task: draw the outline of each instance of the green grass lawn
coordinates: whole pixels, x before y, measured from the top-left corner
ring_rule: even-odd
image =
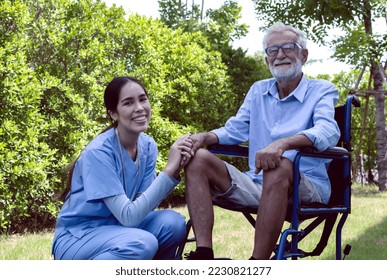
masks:
[[[342,240],[343,244],[351,244],[352,248],[351,253],[345,258],[351,260],[387,260],[387,192],[379,193],[375,187],[355,185],[352,198],[352,212],[349,216],[343,230]],[[221,209],[216,206],[215,211],[214,248],[216,257],[229,257],[236,260],[248,259],[251,255],[253,243],[254,230],[241,213],[233,212]],[[53,234],[51,230],[40,233],[4,236],[0,236],[0,260],[50,260],[51,256],[50,252]],[[332,234],[328,245],[324,252],[318,257],[307,259],[318,259],[322,260],[335,258],[334,234]],[[319,227],[314,234],[302,241],[301,245],[305,251],[313,249],[319,238],[318,232],[322,230]],[[187,217],[188,216],[186,207],[175,208]],[[192,243],[187,245],[185,251],[188,252],[194,249],[194,244]]]

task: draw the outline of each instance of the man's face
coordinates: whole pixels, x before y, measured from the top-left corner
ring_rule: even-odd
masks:
[[[267,47],[276,46],[283,46],[283,48],[279,48],[277,54],[273,56],[268,56],[265,58],[271,72],[273,76],[277,79],[289,81],[289,80],[296,79],[302,72],[302,65],[306,62],[308,53],[306,49],[302,49],[294,43],[298,43],[298,39],[296,34],[290,31],[284,31],[282,32],[275,32],[268,38]]]

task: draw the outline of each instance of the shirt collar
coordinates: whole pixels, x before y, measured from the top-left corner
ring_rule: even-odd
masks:
[[[292,96],[297,99],[300,103],[302,103],[305,97],[307,90],[308,83],[308,79],[303,75],[301,80],[299,84],[295,90],[287,97],[283,100],[289,99],[291,95]],[[275,79],[271,80],[273,81],[271,85],[270,84],[269,89],[267,93],[268,94],[272,95],[274,97],[279,100],[279,95],[278,90],[277,83]]]

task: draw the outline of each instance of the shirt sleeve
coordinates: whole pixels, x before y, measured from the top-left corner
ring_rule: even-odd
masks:
[[[333,89],[322,96],[322,97],[316,105],[313,114],[313,127],[310,128],[299,133],[305,135],[313,142],[314,146],[317,150],[321,151],[325,150],[329,148],[333,148],[337,143],[339,139],[340,135],[340,131],[336,122],[334,118],[335,112],[335,105],[338,99],[338,92],[336,88],[334,88],[332,84]]]
[[[251,88],[246,96],[244,101],[242,105],[239,109],[236,115],[228,119],[224,127],[219,128],[211,131],[213,133],[217,136],[219,140],[219,144],[227,144],[225,145],[239,144],[248,141],[249,135],[250,119],[250,115],[252,100],[252,90]]]
[[[98,199],[120,194],[124,194],[124,191],[122,181],[118,173],[113,155],[105,150],[93,149],[82,154],[79,163],[82,176],[81,177],[87,201]]]
[[[179,181],[169,176],[163,172],[161,172],[149,187],[138,197],[133,201],[123,194],[102,199],[106,205],[121,224],[128,227],[135,227],[140,224],[148,213],[156,208],[159,204],[173,189],[177,185]]]

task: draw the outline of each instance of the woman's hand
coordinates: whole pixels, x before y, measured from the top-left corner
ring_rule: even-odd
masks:
[[[180,168],[181,168],[185,167],[189,162],[194,155],[194,151],[193,149],[194,145],[194,141],[189,137],[192,135],[188,134],[184,136],[183,136],[181,140],[178,144],[177,142],[178,148],[179,150],[180,148],[182,159],[181,157]]]
[[[187,165],[193,155],[192,146],[193,148],[193,141],[189,138],[191,134],[186,134],[186,135],[179,137],[170,148],[167,165],[165,167],[163,171],[170,176],[177,178],[179,178],[180,172],[183,167]]]

